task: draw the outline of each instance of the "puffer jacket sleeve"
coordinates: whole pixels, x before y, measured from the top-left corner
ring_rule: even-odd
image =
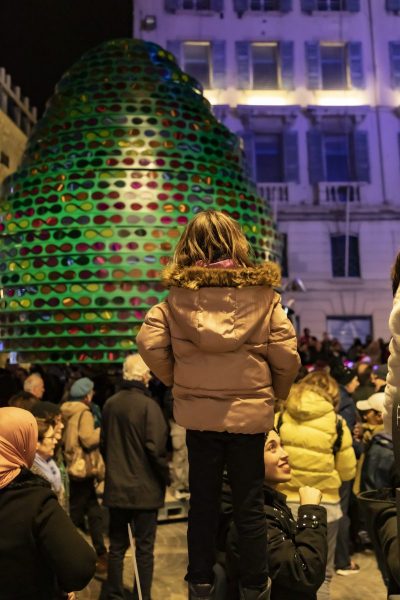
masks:
[[[144,322],[137,336],[136,341],[140,355],[153,373],[168,387],[173,385],[174,358],[172,350],[170,333],[167,316],[168,305],[164,302],[153,307],[147,314]]]
[[[94,551],[79,533],[53,494],[49,494],[44,499],[39,512],[36,517],[34,527],[34,532],[39,551],[56,576],[60,588],[66,592],[81,590],[88,584],[95,572],[96,556]]]
[[[302,592],[317,591],[324,579],[327,559],[327,516],[325,507],[313,505],[299,507],[297,530],[293,538],[289,535],[279,515],[279,511],[272,507],[265,507],[267,519],[268,537],[268,558],[270,573],[274,586],[292,587],[300,597]]]
[[[392,337],[389,347],[390,353],[388,361],[388,367],[387,384],[385,390],[385,402],[383,416],[385,431],[392,434],[392,408],[395,400],[400,400],[400,287],[394,299],[393,308],[389,320],[389,326]]]
[[[354,479],[356,472],[356,458],[352,442],[352,437],[349,428],[343,419],[343,436],[341,446],[335,457],[335,467],[342,482]]]
[[[274,306],[271,317],[270,326],[270,331],[267,350],[267,360],[271,370],[273,388],[276,397],[283,400],[287,398],[292,384],[297,375],[300,364],[300,358],[297,351],[297,338],[293,326],[288,318],[281,305],[279,296],[275,293],[274,302]]]

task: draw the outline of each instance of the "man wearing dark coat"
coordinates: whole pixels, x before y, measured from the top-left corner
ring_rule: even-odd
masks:
[[[124,599],[123,580],[123,560],[129,545],[128,524],[131,525],[136,544],[136,557],[143,600],[150,600],[154,560],[154,548],[158,509],[164,505],[165,489],[169,479],[168,465],[166,456],[167,426],[161,410],[157,403],[151,396],[147,388],[150,378],[150,371],[139,355],[135,354],[127,357],[123,366],[123,385],[120,391],[108,399],[104,405],[101,438],[101,448],[106,464],[104,503],[110,510],[110,543],[107,587],[109,600],[120,600]],[[135,583],[134,598],[138,598],[137,587]]]

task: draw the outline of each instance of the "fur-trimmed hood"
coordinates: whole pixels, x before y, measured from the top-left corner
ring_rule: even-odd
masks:
[[[175,287],[179,287],[194,290],[206,287],[231,287],[240,288],[252,286],[259,286],[278,287],[281,283],[281,271],[278,264],[271,262],[266,262],[261,265],[253,267],[227,268],[223,269],[198,266],[182,267],[171,265],[165,268],[162,273],[162,279],[164,286],[168,288]]]
[[[280,284],[280,267],[270,262],[258,267],[246,268],[217,268],[203,267],[171,268],[164,271],[164,282],[170,289],[167,302],[173,318],[178,323],[186,338],[203,351],[209,353],[230,352],[234,351],[249,340],[257,329],[266,325],[269,321],[274,306],[280,300],[271,286]]]

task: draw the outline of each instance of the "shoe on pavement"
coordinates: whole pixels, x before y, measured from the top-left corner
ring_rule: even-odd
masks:
[[[100,575],[104,575],[107,573],[108,569],[108,554],[107,552],[97,557],[96,566],[96,574]]]
[[[270,600],[271,583],[269,579],[266,586],[260,589],[242,588],[240,585],[240,600]]]
[[[357,574],[361,571],[359,565],[352,561],[347,567],[341,568],[336,570],[336,574],[341,576],[345,576]]]
[[[189,600],[212,600],[214,591],[214,585],[210,584],[195,584],[189,582],[189,588],[188,586],[189,594]]]

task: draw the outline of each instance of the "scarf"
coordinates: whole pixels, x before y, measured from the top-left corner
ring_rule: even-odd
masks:
[[[62,486],[61,475],[60,471],[57,465],[53,459],[46,460],[37,453],[36,453],[34,458],[33,465],[38,473],[51,484],[52,490],[58,495],[61,491]]]
[[[30,468],[33,462],[36,450],[38,435],[37,423],[32,414],[26,410],[14,407],[4,407],[0,409],[0,489],[4,488],[14,479],[19,475],[22,467]]]
[[[200,261],[202,260],[196,262],[196,266],[202,267],[215,268],[221,269],[236,268],[237,266],[234,260],[230,258],[226,259],[212,263],[207,264],[203,261]]]

